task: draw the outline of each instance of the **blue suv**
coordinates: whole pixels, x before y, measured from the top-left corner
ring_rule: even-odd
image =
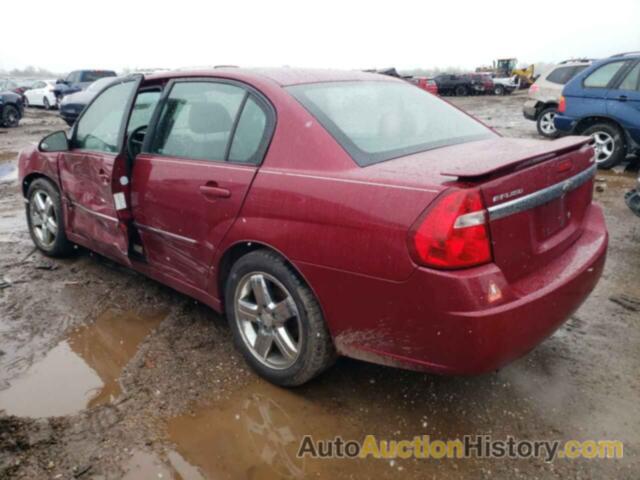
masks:
[[[567,133],[593,136],[596,153],[596,162],[600,168],[610,168],[623,160],[627,154],[640,150],[640,52],[616,55],[594,63],[575,77],[564,88],[554,123],[558,131]]]

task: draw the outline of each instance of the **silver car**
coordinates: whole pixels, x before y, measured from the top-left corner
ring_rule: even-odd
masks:
[[[528,94],[528,99],[525,103],[523,109],[523,113],[526,118],[530,120],[536,121],[538,133],[543,136],[549,138],[556,138],[559,134],[554,125],[554,120],[564,85],[572,78],[591,64],[591,59],[579,59],[575,60],[568,60],[560,63],[541,75],[529,89]]]

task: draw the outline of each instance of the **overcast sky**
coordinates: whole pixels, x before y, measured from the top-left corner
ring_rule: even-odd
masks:
[[[326,0],[304,1],[206,1],[182,0],[164,1],[114,0],[99,2],[88,0],[65,0],[61,2],[31,0],[27,2],[9,1],[2,5],[2,18],[20,21],[2,21],[0,49],[0,69],[22,68],[32,65],[59,72],[83,68],[170,68],[211,65],[328,67],[348,69],[394,66],[398,68],[462,67],[472,69],[501,57],[517,57],[521,63],[559,61],[571,57],[601,57],[623,51],[640,50],[640,0],[572,1],[553,0],[509,1],[407,1],[401,0],[373,1]]]

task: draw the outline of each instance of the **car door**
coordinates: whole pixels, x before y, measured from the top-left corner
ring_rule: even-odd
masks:
[[[96,96],[79,118],[72,130],[69,151],[60,153],[58,160],[58,165],[63,194],[68,207],[67,229],[78,237],[78,241],[97,251],[126,264],[130,263],[128,258],[127,203],[124,191],[129,182],[120,180],[125,173],[122,167],[125,163],[124,142],[125,126],[141,77],[135,76],[115,83]]]
[[[583,80],[582,84],[584,88],[580,89],[580,96],[583,101],[579,103],[580,109],[578,116],[606,114],[606,100],[609,90],[617,81],[624,70],[628,65],[627,60],[618,60],[606,63],[597,68],[587,76]]]
[[[274,114],[268,103],[256,92],[238,83],[211,79],[176,80],[166,87],[151,130],[147,136],[142,153],[135,158],[132,177],[132,215],[140,236],[141,245],[137,246],[149,264],[162,273],[190,287],[206,290],[214,252],[237,216],[267,146],[266,138],[273,127]]]
[[[627,129],[632,137],[636,142],[640,142],[640,61],[637,61],[628,67],[624,76],[607,94],[607,114],[621,123],[623,127]]]

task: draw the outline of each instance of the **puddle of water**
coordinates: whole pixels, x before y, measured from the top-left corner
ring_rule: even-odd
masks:
[[[154,453],[142,450],[135,450],[124,466],[125,473],[122,480],[133,480],[157,478],[177,480],[206,480],[195,466],[194,467],[184,460],[181,455],[171,450],[167,455],[166,460]]]
[[[314,440],[333,439],[338,433],[349,439],[362,439],[362,435],[353,430],[348,418],[342,415],[336,415],[305,396],[290,390],[280,389],[261,381],[236,392],[229,399],[211,406],[205,406],[192,413],[173,418],[168,423],[169,438],[176,446],[176,452],[207,478],[295,479],[316,476],[323,478],[347,477],[351,473],[354,478],[379,476],[379,468],[389,468],[386,462],[345,459],[322,459],[298,458],[297,454],[304,435],[313,434]]]
[[[72,414],[85,408],[112,402],[121,392],[119,381],[120,373],[136,352],[139,345],[151,330],[157,326],[166,315],[164,311],[147,312],[143,313],[105,311],[93,324],[72,330],[67,338],[47,353],[43,359],[35,363],[7,389],[0,393],[0,409],[17,416],[41,417]]]
[[[3,163],[0,163],[0,183],[12,182],[18,179],[18,173],[17,166],[15,162],[7,162]]]

